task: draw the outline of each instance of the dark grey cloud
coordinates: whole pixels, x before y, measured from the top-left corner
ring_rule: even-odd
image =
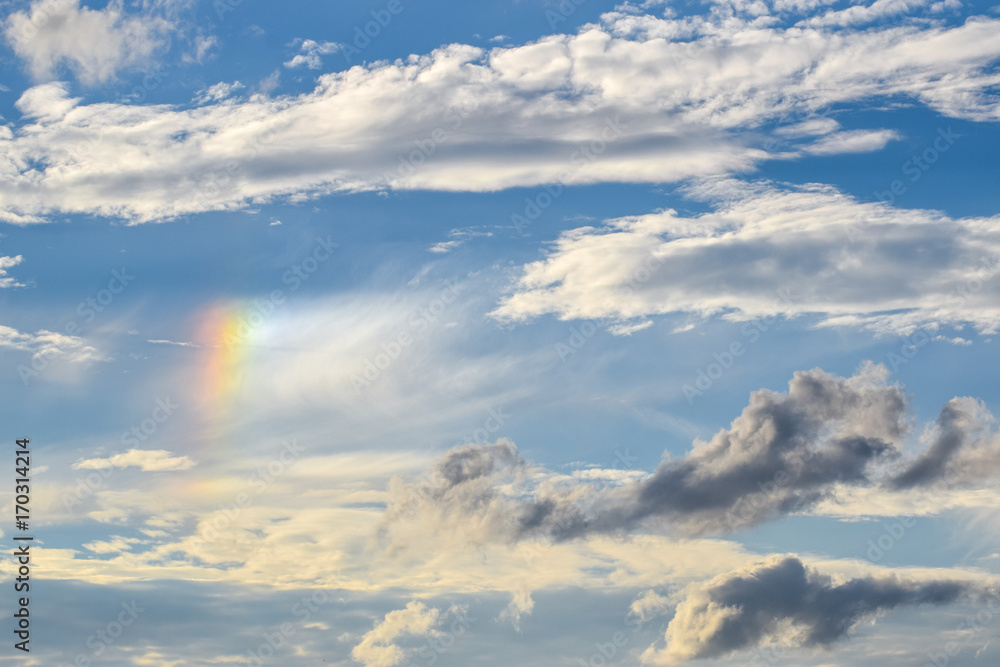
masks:
[[[737,651],[753,649],[767,641],[802,647],[827,647],[849,636],[858,623],[885,611],[924,604],[945,605],[983,593],[971,583],[946,580],[917,581],[895,577],[866,577],[840,581],[807,566],[796,556],[775,556],[719,576],[706,583],[692,586],[679,604],[665,634],[666,647],[650,647],[643,657],[649,662],[660,664],[682,664],[690,660],[721,657]]]
[[[975,487],[990,478],[1000,475],[1000,437],[994,429],[994,418],[980,401],[967,397],[953,398],[942,408],[932,433],[930,446],[915,459],[909,462],[889,481],[888,486],[895,490],[905,490],[919,488]]]
[[[727,533],[809,509],[846,487],[894,493],[935,488],[942,482],[973,487],[1000,473],[1000,438],[990,427],[993,418],[981,403],[969,398],[953,398],[943,409],[931,434],[931,445],[915,458],[901,455],[910,422],[904,387],[888,384],[885,367],[868,364],[847,379],[817,369],[795,373],[785,393],[756,390],[740,415],[708,441],[696,441],[686,457],[666,460],[644,478],[624,471],[591,471],[599,474],[559,475],[523,460],[508,439],[484,446],[468,445],[450,450],[420,482],[408,484],[397,478],[391,488],[392,501],[383,524],[383,536],[390,534],[396,522],[428,522],[423,530],[464,532],[467,539],[515,542],[528,539],[564,541],[596,534],[625,534],[643,529],[684,536]]]
[[[868,485],[870,464],[894,454],[905,429],[906,402],[901,388],[879,381],[871,368],[848,380],[818,370],[796,373],[786,395],[764,390],[752,393],[750,403],[728,429],[719,431],[709,442],[697,442],[686,458],[662,463],[652,475],[640,483],[612,490],[596,501],[589,515],[581,509],[574,494],[542,498],[528,504],[520,516],[520,533],[547,533],[560,540],[589,533],[627,529],[648,518],[663,518],[689,535],[726,530],[750,525],[811,506],[828,495],[836,483]]]
[[[954,398],[942,409],[936,422],[937,434],[930,448],[909,465],[904,471],[892,480],[891,485],[898,489],[905,489],[934,482],[944,478],[948,472],[948,467],[969,436],[969,416],[962,408],[962,402]]]

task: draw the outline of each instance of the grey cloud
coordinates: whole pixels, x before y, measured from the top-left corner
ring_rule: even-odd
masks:
[[[707,442],[696,441],[686,457],[664,461],[647,477],[586,478],[556,474],[523,459],[508,439],[484,446],[468,445],[451,450],[416,484],[394,479],[390,489],[392,499],[382,525],[382,536],[397,548],[406,545],[392,538],[404,524],[416,524],[425,532],[462,534],[465,539],[513,543],[533,539],[565,541],[597,534],[624,534],[647,530],[685,536],[724,534],[797,512],[807,512],[819,502],[835,498],[840,489],[867,489],[888,494],[914,489],[928,490],[941,479],[941,466],[947,466],[949,482],[974,486],[1000,472],[1000,437],[989,428],[992,418],[981,404],[971,399],[954,399],[945,406],[928,450],[915,457],[902,455],[909,417],[904,387],[888,384],[886,368],[866,363],[853,377],[841,378],[818,369],[795,373],[785,394],[762,389],[753,393],[741,414]]]
[[[868,485],[869,465],[896,452],[897,445],[904,432],[905,400],[901,388],[882,383],[873,367],[850,379],[840,378],[818,370],[796,373],[786,395],[763,390],[752,393],[749,405],[727,430],[720,431],[708,442],[698,442],[684,459],[663,462],[649,478],[635,485],[614,489],[599,500],[589,516],[583,513],[575,499],[547,498],[531,503],[521,515],[521,533],[547,533],[562,540],[587,533],[628,529],[644,519],[659,517],[689,535],[738,528],[806,508],[826,497],[835,483]]]
[[[643,656],[645,662],[657,664],[682,664],[690,660],[719,657],[772,642],[804,647],[827,647],[848,636],[858,623],[885,611],[924,604],[946,605],[981,592],[970,583],[945,580],[918,581],[892,577],[868,577],[839,581],[805,565],[799,558],[792,556],[775,556],[736,571],[721,575],[704,584],[692,586],[677,607],[675,615],[667,627],[664,648],[650,647]]]
[[[993,418],[982,403],[969,397],[951,399],[942,409],[936,421],[930,446],[915,459],[911,461],[887,483],[889,487],[898,490],[903,490],[921,487],[950,486],[965,486],[1000,473],[1000,436],[991,429]]]

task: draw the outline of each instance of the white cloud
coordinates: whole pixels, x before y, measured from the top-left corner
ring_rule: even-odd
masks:
[[[25,60],[33,77],[39,81],[57,76],[60,65],[67,65],[83,84],[90,85],[107,81],[113,78],[119,70],[149,63],[155,54],[167,45],[165,34],[173,28],[167,19],[148,14],[140,16],[125,14],[121,0],[113,0],[99,11],[80,5],[78,0],[36,0],[28,10],[14,12],[7,19],[4,34],[17,55]]]
[[[16,108],[26,117],[36,119],[40,122],[53,121],[63,118],[79,103],[81,98],[69,98],[68,93],[68,85],[63,82],[53,82],[31,88],[24,92],[15,103]]]
[[[163,339],[153,339],[146,341],[151,344],[163,345],[198,348],[202,346],[188,341],[174,341]]]
[[[984,121],[1000,117],[993,88],[997,80],[990,67],[1000,55],[997,20],[976,17],[956,27],[894,26],[857,33],[837,29],[768,27],[714,15],[678,20],[610,13],[576,35],[554,35],[528,45],[483,49],[455,43],[424,55],[321,75],[313,92],[272,99],[264,92],[237,102],[227,99],[195,109],[106,103],[82,105],[57,86],[26,91],[21,100],[26,119],[7,137],[0,136],[0,175],[12,185],[0,194],[0,215],[26,223],[52,213],[90,213],[144,222],[206,211],[239,209],[280,197],[300,198],[335,191],[400,189],[483,190],[557,183],[664,182],[754,168],[761,160],[805,155],[812,139],[785,133],[769,153],[760,128],[775,124],[801,125],[820,108],[904,96],[946,115]],[[811,147],[815,151],[876,150],[892,137],[891,130],[857,130]],[[316,43],[316,52],[333,47]]]
[[[879,332],[911,333],[921,325],[933,333],[943,324],[959,328],[969,324],[982,333],[994,333],[1000,325],[1000,218],[952,219],[937,211],[896,209],[879,203],[862,203],[827,186],[788,186],[713,179],[690,187],[689,194],[713,202],[715,211],[685,218],[673,210],[612,220],[599,227],[584,227],[563,232],[546,258],[526,265],[513,290],[493,313],[500,319],[520,321],[551,312],[563,319],[602,319],[621,321],[661,314],[724,318],[738,322],[773,316],[810,316],[818,326],[863,326]]]
[[[0,325],[0,347],[30,353],[33,359],[62,359],[73,363],[84,364],[96,361],[105,361],[109,360],[83,338],[61,334],[45,330],[38,331],[33,334],[19,331],[12,328]]]
[[[98,470],[113,467],[119,468],[136,467],[145,472],[179,471],[188,470],[197,464],[187,456],[176,456],[165,450],[146,450],[132,449],[124,453],[114,455],[108,458],[93,458],[74,463],[73,468],[78,469],[93,469]]]
[[[859,130],[833,133],[825,136],[815,143],[804,148],[807,152],[815,154],[830,154],[864,152],[869,152],[881,149],[891,140],[896,140],[900,138],[897,132],[890,130],[879,130],[875,131]]]
[[[8,276],[7,269],[14,267],[21,263],[24,258],[20,255],[15,256],[0,256],[0,288],[24,287],[22,283],[16,282],[14,278]]]
[[[318,42],[308,39],[302,42],[300,49],[303,52],[295,56],[290,60],[284,63],[284,66],[291,69],[304,66],[310,69],[319,69],[322,65],[322,60],[321,56],[338,52],[342,48],[340,44],[332,42]]]
[[[237,81],[231,83],[220,82],[198,92],[194,102],[202,104],[222,100],[231,97],[234,93],[246,87],[241,82]]]
[[[426,607],[423,603],[414,601],[409,603],[404,609],[389,612],[382,621],[363,637],[360,643],[352,650],[351,655],[354,660],[368,667],[393,667],[402,663],[406,656],[405,651],[394,643],[401,637],[434,637],[442,634],[435,629],[440,620],[440,613],[438,609]]]
[[[913,10],[925,7],[930,4],[929,0],[876,0],[871,5],[856,5],[840,10],[831,10],[817,17],[810,18],[801,23],[810,26],[839,26],[844,27],[864,24],[895,15],[908,13]]]

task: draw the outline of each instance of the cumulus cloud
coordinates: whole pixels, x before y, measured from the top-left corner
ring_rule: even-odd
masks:
[[[400,664],[405,660],[406,652],[396,644],[397,640],[404,637],[435,637],[441,634],[436,628],[441,619],[440,610],[433,608],[429,608],[420,602],[412,601],[403,609],[390,612],[371,631],[364,635],[360,643],[353,648],[351,656],[355,661],[369,667],[393,667]]]
[[[342,48],[340,44],[332,42],[318,42],[308,39],[303,41],[300,47],[301,53],[296,55],[290,60],[284,63],[284,66],[291,69],[304,66],[310,69],[320,69],[322,65],[322,60],[321,56],[338,52]]]
[[[32,76],[39,81],[58,76],[59,68],[65,64],[83,84],[90,85],[108,81],[120,70],[149,63],[154,55],[167,45],[166,35],[173,27],[168,19],[149,14],[127,15],[120,0],[114,0],[99,10],[80,5],[79,0],[36,0],[28,10],[14,12],[7,18],[4,34],[17,55],[25,61]]]
[[[136,467],[145,472],[180,471],[191,469],[197,464],[187,456],[177,456],[167,450],[146,450],[133,449],[107,458],[93,458],[77,462],[73,465],[73,469],[104,469],[112,467],[121,468]]]
[[[15,256],[0,256],[0,289],[4,288],[23,287],[24,285],[18,282],[12,277],[8,276],[7,270],[21,263],[24,258],[20,255]]]
[[[642,656],[643,663],[664,665],[685,664],[692,660],[720,657],[773,642],[802,647],[827,647],[848,636],[858,623],[894,609],[925,604],[946,605],[974,595],[981,590],[966,582],[942,580],[923,581],[889,577],[872,577],[838,580],[806,566],[795,556],[775,556],[688,588],[666,630],[666,647],[651,646]]]
[[[814,145],[811,136],[773,135],[773,147],[765,140],[775,125],[799,125],[831,105],[904,96],[946,115],[977,120],[998,119],[992,67],[1000,53],[995,35],[1000,21],[977,17],[957,26],[892,26],[859,32],[760,24],[711,12],[707,16],[678,19],[610,13],[574,34],[549,36],[531,44],[485,49],[457,43],[391,63],[382,61],[320,76],[314,91],[275,99],[260,93],[238,102],[227,99],[194,108],[105,103],[82,105],[53,88],[44,89],[47,113],[30,115],[7,137],[0,136],[0,174],[12,185],[0,194],[0,212],[28,221],[54,213],[91,213],[145,222],[212,210],[232,210],[281,197],[376,189],[494,190],[507,187],[606,182],[667,182],[752,168],[762,160],[793,157],[812,152],[874,150],[894,136],[889,128],[857,129]],[[288,64],[312,65],[310,56],[333,47],[317,43]],[[23,99],[42,96],[29,90]]]
[[[699,318],[719,316],[736,322],[772,316],[811,316],[819,326],[861,326],[877,331],[909,334],[921,326],[933,334],[941,325],[972,326],[984,333],[996,332],[1000,317],[1000,218],[951,218],[937,211],[893,208],[880,203],[864,203],[823,185],[794,186],[713,178],[690,186],[690,195],[712,203],[715,210],[687,218],[672,210],[623,218],[563,232],[546,258],[525,265],[521,276],[493,314],[500,319],[520,321],[551,312],[563,319],[600,319],[623,320],[668,314]]]
[[[929,446],[893,478],[890,483],[893,488],[902,490],[935,485],[961,487],[988,479],[1000,473],[1000,437],[994,429],[995,420],[982,402],[969,397],[953,398],[943,407],[933,428],[928,434]]]
[[[643,475],[562,475],[522,459],[513,443],[503,439],[488,445],[467,445],[450,450],[421,480],[407,483],[397,476],[389,486],[390,501],[379,533],[389,554],[405,551],[423,534],[434,534],[437,542],[448,541],[450,533],[467,542],[561,541],[603,534],[625,534],[652,530],[682,536],[725,533],[836,501],[845,488],[886,495],[916,489],[934,493],[943,474],[935,466],[948,463],[947,482],[956,487],[981,488],[1000,472],[1000,435],[990,428],[992,418],[982,405],[971,399],[955,399],[947,404],[936,426],[926,438],[930,446],[917,456],[905,454],[909,420],[905,391],[900,385],[888,385],[886,368],[869,364],[847,379],[816,370],[796,373],[784,394],[762,389],[753,393],[744,412],[708,441],[696,441],[684,458],[666,459],[651,473]]]
[[[90,345],[86,339],[79,337],[66,335],[44,330],[33,333],[22,332],[12,328],[0,325],[0,347],[30,353],[33,360],[38,359],[50,360],[55,359],[62,359],[73,363],[82,364],[98,361],[109,361],[107,357]]]
[[[672,529],[691,534],[732,530],[810,507],[829,494],[836,484],[868,485],[871,465],[895,453],[905,430],[905,398],[900,387],[885,384],[884,368],[868,367],[852,378],[841,378],[817,371],[795,373],[786,395],[764,390],[753,392],[749,404],[727,429],[719,432],[708,442],[698,441],[683,459],[664,461],[646,480],[607,492],[589,511],[582,510],[576,497],[550,496],[530,503],[520,518],[520,530],[529,534],[541,531],[558,539],[631,528],[647,518],[663,519]]]

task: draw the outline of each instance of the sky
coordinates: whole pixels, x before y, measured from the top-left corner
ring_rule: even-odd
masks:
[[[5,666],[466,666],[737,665],[979,667],[1000,662],[1000,391],[994,339],[1000,327],[1000,4],[954,0],[737,0],[610,2],[595,0],[256,2],[249,0],[0,0],[0,438],[30,440],[30,652],[16,648],[16,556],[0,559]],[[13,554],[17,536],[14,455],[0,503],[0,538]]]

